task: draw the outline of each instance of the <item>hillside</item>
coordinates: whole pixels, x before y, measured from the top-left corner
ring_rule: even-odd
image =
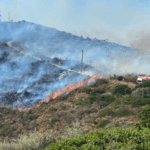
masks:
[[[61,31],[51,28],[24,21],[19,22],[0,22],[0,83],[0,149],[17,150],[29,148],[29,149],[36,150],[47,148],[52,143],[56,143],[65,139],[70,139],[75,136],[86,135],[91,132],[106,131],[112,127],[125,128],[126,131],[135,128],[136,123],[141,123],[141,113],[149,104],[149,81],[142,84],[144,88],[139,88],[136,83],[137,75],[144,73],[149,75],[149,70],[145,70],[149,63],[148,52],[124,46],[104,40],[93,39],[80,37]],[[89,83],[67,92],[58,96],[54,99],[49,97],[50,93],[54,93],[62,90],[71,85],[76,85],[81,82],[88,80],[97,75],[102,77]],[[84,49],[83,62],[83,69],[81,73],[81,50]],[[17,140],[13,143],[9,143],[13,139]],[[54,134],[47,133],[55,130]],[[36,105],[42,103],[37,109]],[[27,110],[25,111],[20,111],[20,108]],[[33,136],[28,137],[29,133]],[[44,101],[48,99],[48,103]],[[132,145],[128,144],[133,148]],[[27,109],[32,107],[32,109]]]
[[[76,135],[86,134],[90,132],[97,131],[101,130],[101,128],[119,127],[123,127],[128,130],[134,128],[135,123],[140,123],[141,117],[140,113],[145,107],[149,103],[138,106],[132,101],[135,101],[130,94],[119,95],[112,93],[112,89],[113,89],[118,85],[127,85],[132,91],[135,87],[136,77],[132,76],[125,76],[122,81],[117,80],[117,79],[112,77],[107,79],[98,79],[96,83],[89,86],[76,89],[72,91],[67,95],[63,95],[53,100],[50,100],[48,104],[44,103],[38,108],[34,108],[26,112],[20,112],[15,109],[3,107],[0,107],[1,121],[0,119],[1,129],[0,135],[1,142],[7,142],[14,138],[17,139],[23,134],[34,133],[36,128],[36,133],[46,133],[55,130],[58,137],[63,134],[62,133],[66,132],[68,128],[72,127],[72,123],[78,121],[82,130],[76,131]],[[110,122],[104,124],[100,126],[104,120],[109,120]],[[28,142],[34,144],[33,140],[30,139]],[[45,145],[41,143],[45,149],[48,144]],[[70,136],[69,133],[66,136],[71,138],[71,134]],[[43,138],[39,136],[39,141]],[[22,142],[27,144],[25,140]]]

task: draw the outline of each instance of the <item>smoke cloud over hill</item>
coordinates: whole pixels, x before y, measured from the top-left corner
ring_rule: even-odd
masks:
[[[131,48],[123,46],[103,40],[92,39],[88,38],[85,39],[81,37],[75,36],[69,33],[59,31],[55,29],[51,28],[44,27],[39,25],[23,21],[21,22],[1,22],[0,25],[0,72],[1,73],[0,80],[0,90],[1,96],[0,98],[1,104],[8,105],[16,107],[27,108],[33,105],[42,99],[46,98],[50,92],[65,88],[68,85],[77,83],[82,80],[85,80],[95,75],[102,75],[103,77],[107,77],[114,74],[121,75],[132,74],[136,75],[144,73],[146,74],[150,74],[149,67],[148,65],[150,61],[148,58],[149,52]],[[83,61],[84,62],[83,69],[83,74],[80,73],[81,69],[81,53],[82,49],[84,50]]]

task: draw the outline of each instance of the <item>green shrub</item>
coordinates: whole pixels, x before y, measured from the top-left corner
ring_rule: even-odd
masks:
[[[60,106],[64,111],[66,109],[66,105],[60,105]]]
[[[97,128],[104,128],[107,124],[111,122],[111,121],[106,119],[106,120],[101,121],[99,125],[97,125]]]
[[[91,87],[96,87],[100,85],[107,84],[109,82],[105,79],[97,79],[97,80],[93,85],[92,83]]]
[[[51,125],[52,127],[54,123],[55,124],[59,119],[56,117],[55,117],[53,118],[49,121],[50,120],[46,120],[46,123]]]
[[[0,123],[0,129],[4,127],[4,125]]]
[[[123,80],[123,76],[119,76],[116,78],[120,81],[122,81]]]
[[[108,103],[109,104],[115,101],[116,98],[112,95],[105,95],[107,96],[102,96],[102,101],[104,101]]]
[[[57,109],[52,107],[53,108],[48,109],[50,110],[48,111],[52,113],[57,111]]]
[[[92,95],[94,95],[98,93],[98,94],[102,94],[105,93],[105,89],[96,89],[92,91],[91,94]]]
[[[36,114],[29,114],[28,118],[31,120],[39,118],[38,117],[38,115]]]
[[[72,99],[68,99],[67,101],[72,102]]]
[[[135,100],[133,98],[131,95],[128,95],[120,98],[118,98],[115,100],[115,104],[119,105],[118,104],[128,105],[132,104],[133,105]]]
[[[136,85],[134,89],[131,91],[133,91],[139,88],[144,88],[149,87],[150,89],[150,81],[146,81],[141,84],[137,85]]]
[[[114,94],[118,94],[116,93],[123,95],[127,94],[131,94],[131,89],[127,86],[129,85],[117,85],[116,87],[111,90],[111,92]]]
[[[110,116],[114,116],[114,113],[113,108],[107,108],[103,109],[103,110],[99,112],[99,116],[102,117],[107,116],[105,115]]]
[[[131,113],[129,109],[125,108],[118,108],[120,109],[116,110],[114,116],[116,117],[120,117],[129,116]]]
[[[97,100],[98,96],[94,95],[95,94],[90,94],[88,100],[89,98],[89,100],[91,104]]]
[[[147,106],[146,108],[141,111],[141,115],[142,117],[140,123],[137,123],[136,126],[137,128],[141,129],[141,127],[145,127],[150,128],[150,106]]]
[[[84,93],[90,94],[92,90],[92,89],[85,87],[83,88],[82,88],[81,92],[86,92]]]
[[[95,124],[99,124],[97,123],[99,122],[95,121],[95,118],[91,121]]]
[[[80,99],[79,101],[74,104],[76,105],[84,105],[84,100]]]
[[[9,130],[10,129],[10,125],[5,125],[7,126],[4,126],[2,131],[5,132]]]
[[[138,88],[131,93],[132,97],[136,100],[139,100],[141,98],[150,98],[150,87],[145,87],[147,88]]]

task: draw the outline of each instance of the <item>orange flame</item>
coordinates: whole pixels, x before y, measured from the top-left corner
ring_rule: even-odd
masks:
[[[89,79],[85,81],[80,81],[79,83],[72,85],[68,85],[68,87],[61,91],[60,89],[58,92],[50,93],[46,99],[45,100],[46,104],[47,103],[50,101],[50,98],[54,98],[53,99],[57,98],[57,97],[62,95],[63,94],[72,90],[76,88],[80,88],[81,87],[85,84],[91,82],[92,80],[100,78],[100,75],[95,75],[97,76],[94,76]],[[42,99],[39,103],[41,104],[36,104],[36,108],[40,107],[40,106],[43,102],[43,101]],[[25,111],[20,108],[17,109],[20,111]],[[31,108],[33,107],[29,108],[27,109],[29,110],[33,109]]]

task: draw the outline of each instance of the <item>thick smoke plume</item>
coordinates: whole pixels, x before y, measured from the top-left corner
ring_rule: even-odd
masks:
[[[104,77],[108,77],[114,75],[112,74],[121,75],[132,74],[136,75],[141,74],[150,74],[149,64],[150,60],[148,59],[149,51],[143,51],[133,48],[123,46],[103,40],[92,39],[75,36],[69,33],[59,31],[55,29],[44,27],[40,25],[34,24],[23,21],[21,22],[1,22],[0,25],[0,72],[1,73],[0,80],[0,91],[1,95],[0,100],[2,104],[15,107],[27,108],[32,106],[48,96],[52,92],[60,90],[66,88],[70,84],[75,84],[82,80],[86,80],[95,75],[100,75]],[[83,74],[81,74],[81,52],[83,48]]]

